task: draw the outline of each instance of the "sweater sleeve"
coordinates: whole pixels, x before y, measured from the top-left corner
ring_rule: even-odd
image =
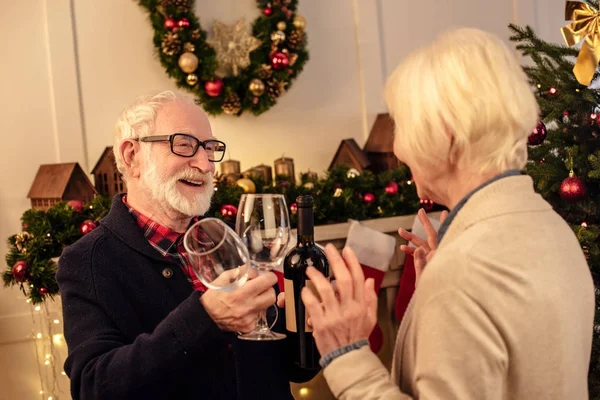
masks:
[[[466,294],[458,289],[453,289],[439,294],[428,302],[414,318],[416,336],[415,341],[407,340],[406,345],[416,345],[415,373],[413,378],[416,389],[415,396],[421,400],[443,399],[448,400],[494,400],[503,398],[503,386],[507,363],[507,350],[501,335],[490,319],[485,310]],[[387,370],[369,348],[364,347],[335,359],[325,370],[325,376],[334,395],[341,400],[409,400],[413,398],[400,392],[397,381],[393,383]]]
[[[150,399],[165,399],[168,391],[180,380],[186,369],[193,362],[201,362],[204,353],[211,353],[209,348],[221,332],[201,305],[198,293],[194,292],[165,318],[151,333],[139,335],[132,343],[127,343],[123,334],[114,323],[97,294],[97,281],[106,281],[101,269],[95,274],[92,268],[92,252],[66,249],[60,259],[57,275],[63,305],[64,333],[70,351],[64,367],[71,380],[71,392],[74,400],[111,400],[137,398]]]

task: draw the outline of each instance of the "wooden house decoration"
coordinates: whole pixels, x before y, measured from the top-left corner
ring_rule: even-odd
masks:
[[[340,144],[329,167],[330,170],[337,165],[346,165],[357,170],[358,172],[362,172],[370,167],[370,162],[366,155],[358,145],[354,139],[344,139]]]
[[[363,150],[370,163],[370,170],[375,173],[379,173],[400,167],[400,162],[394,154],[393,148],[394,134],[394,124],[393,120],[388,113],[382,113],[377,115],[376,119],[372,127],[368,138]]]
[[[113,150],[112,146],[105,148],[101,156],[92,170],[92,174],[94,177],[96,191],[103,196],[112,198],[119,193],[127,192],[126,184],[116,166]]]
[[[48,164],[40,166],[33,183],[27,196],[30,199],[32,208],[38,210],[47,210],[55,204],[61,201],[79,200],[85,203],[93,199],[97,192],[86,174],[78,163],[60,163],[58,164]]]

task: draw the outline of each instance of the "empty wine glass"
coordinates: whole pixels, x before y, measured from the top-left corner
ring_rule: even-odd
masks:
[[[243,194],[240,200],[236,224],[236,230],[248,250],[250,266],[257,270],[259,274],[270,271],[281,265],[289,247],[290,241],[290,222],[286,202],[283,195],[275,194]],[[255,330],[250,333],[240,336],[241,339],[252,340],[279,340],[285,338],[284,334],[273,332],[268,325],[263,311],[259,316]]]
[[[247,265],[249,258],[247,248],[238,235],[221,220],[214,218],[206,218],[198,221],[189,228],[184,236],[184,244],[189,262],[198,279],[209,289],[229,291],[241,286],[248,280],[248,272]]]

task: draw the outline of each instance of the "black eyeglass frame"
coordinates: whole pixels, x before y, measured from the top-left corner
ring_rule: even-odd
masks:
[[[172,153],[181,157],[189,158],[194,157],[200,147],[206,150],[206,143],[216,143],[222,145],[223,147],[221,158],[217,160],[211,160],[209,155],[209,162],[221,162],[225,156],[226,146],[224,142],[214,139],[210,139],[205,141],[201,141],[192,135],[180,133],[176,133],[171,135],[166,135],[148,136],[132,139],[141,142],[170,142],[170,148]],[[191,139],[197,143],[191,155],[184,155],[177,153],[174,149],[174,141],[177,136],[183,136]]]

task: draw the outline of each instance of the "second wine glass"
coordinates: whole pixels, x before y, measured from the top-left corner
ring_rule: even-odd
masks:
[[[259,274],[267,272],[281,266],[290,244],[290,221],[285,196],[278,194],[243,194],[240,200],[236,224],[236,231],[247,248],[251,267],[257,270]],[[259,316],[255,330],[251,333],[240,336],[241,339],[252,340],[279,340],[285,338],[284,334],[271,331],[268,325],[263,311]]]

